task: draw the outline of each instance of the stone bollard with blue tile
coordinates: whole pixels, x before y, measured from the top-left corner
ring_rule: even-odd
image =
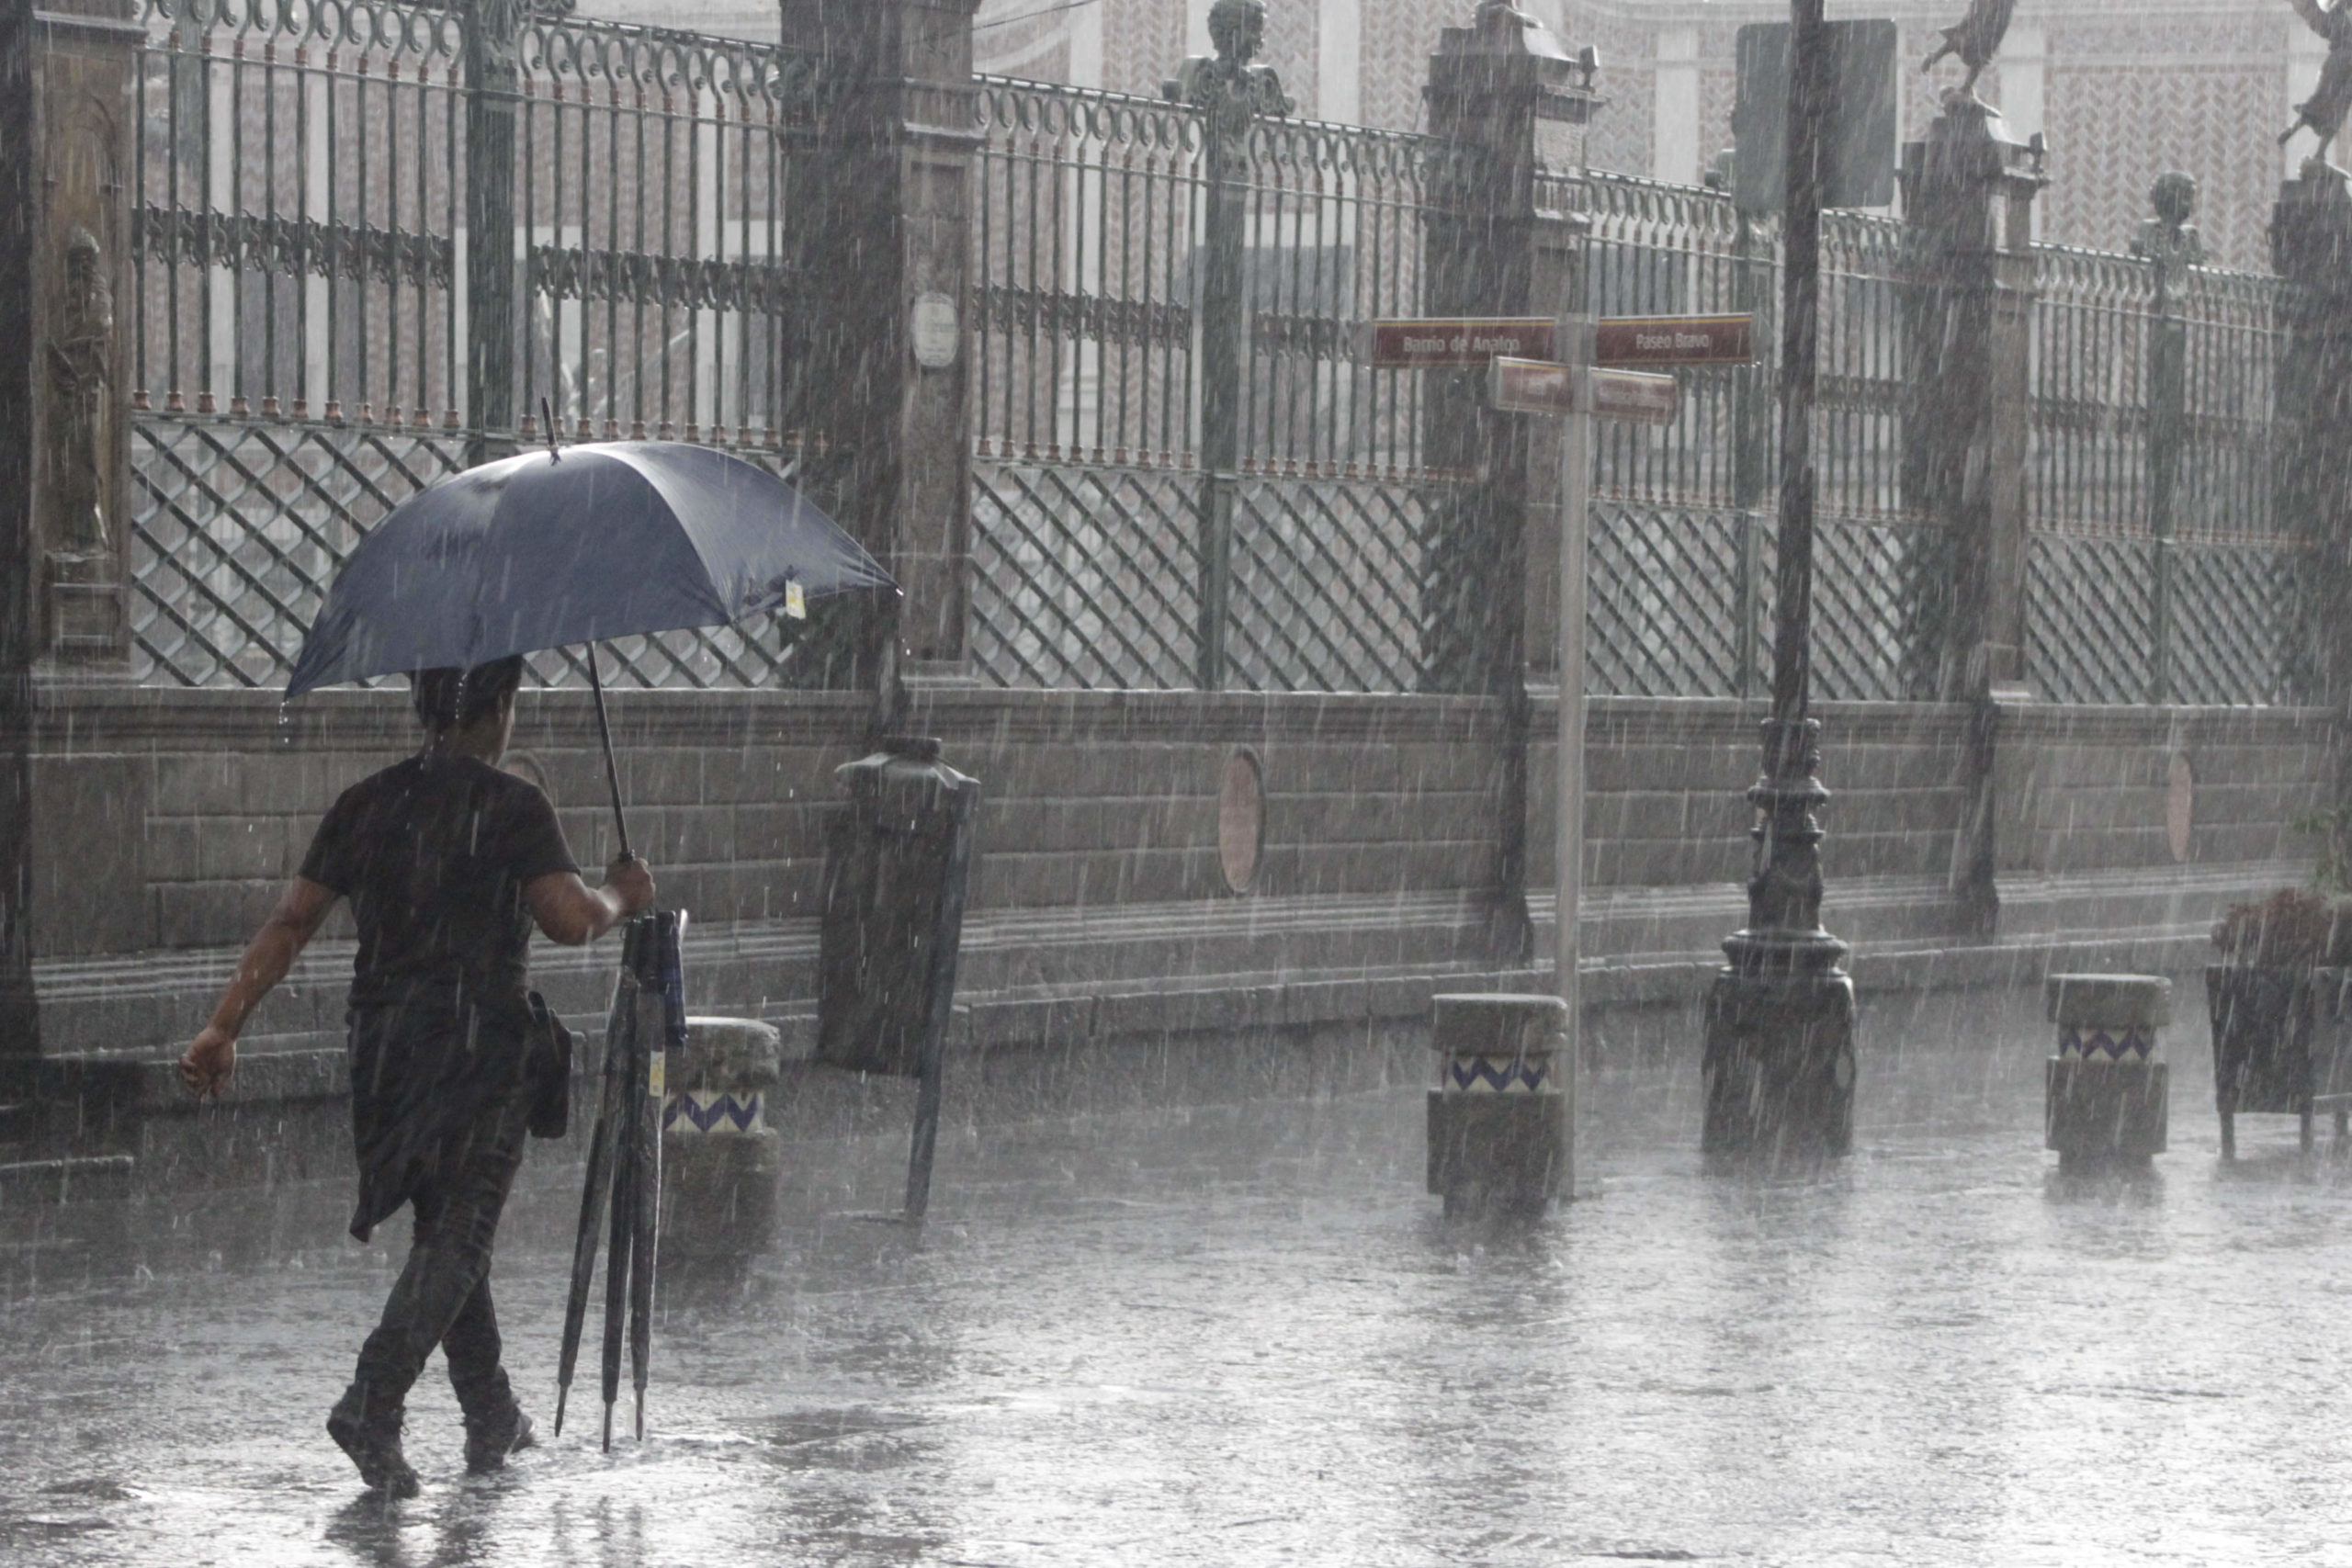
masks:
[[[2162,1029],[2170,1022],[2170,980],[2158,976],[2126,975],[2052,975],[2045,981],[2048,1015],[2058,1030],[2057,1054],[2046,1063],[2045,1146],[2059,1153],[2063,1163],[2079,1160],[2142,1160],[2165,1150],[2168,1127],[2168,1066],[2162,1058]]]
[[[1433,1044],[1440,1056],[1440,1084],[1428,1097],[1427,1190],[1443,1197],[1448,1214],[1485,1211],[1541,1212],[1554,1198],[1573,1195],[1573,1062],[1570,1056],[1566,1004],[1556,996],[1465,993],[1433,997]]]
[[[669,1055],[662,1120],[665,1214],[661,1234],[663,1247],[683,1256],[726,1254],[759,1245],[773,1228],[775,1208],[780,1141],[765,1122],[766,1095],[779,1081],[783,1054],[776,1027],[753,1020],[695,1017],[688,1020],[686,1046]]]

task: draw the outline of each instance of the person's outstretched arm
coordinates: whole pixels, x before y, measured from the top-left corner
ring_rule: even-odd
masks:
[[[184,1084],[200,1099],[220,1093],[234,1068],[236,1041],[246,1021],[271,989],[284,978],[338,897],[334,890],[299,875],[288,884],[273,912],[253,938],[209,1021],[181,1059],[178,1069]]]
[[[633,856],[615,861],[608,869],[603,887],[590,889],[577,874],[568,871],[539,875],[525,885],[525,898],[538,927],[552,942],[568,946],[582,945],[606,933],[614,924],[653,907],[656,888],[647,863]]]

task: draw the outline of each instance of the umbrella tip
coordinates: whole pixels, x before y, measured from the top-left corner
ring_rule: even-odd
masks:
[[[539,400],[542,422],[547,433],[548,453],[551,463],[560,463],[560,457],[557,442],[558,434],[548,398],[543,394]]]

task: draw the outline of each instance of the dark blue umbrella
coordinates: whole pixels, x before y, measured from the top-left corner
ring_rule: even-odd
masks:
[[[782,606],[796,587],[805,602],[854,590],[896,590],[896,585],[860,545],[792,487],[759,467],[710,448],[673,443],[628,441],[528,453],[481,466],[429,488],[391,511],[351,553],[305,640],[286,693],[289,699],[319,686],[445,666],[468,668],[514,654],[585,643],[617,814],[620,805],[594,646],[611,637],[726,626]]]

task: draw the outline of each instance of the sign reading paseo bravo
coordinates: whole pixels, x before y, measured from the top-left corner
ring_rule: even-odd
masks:
[[[1594,363],[1606,367],[1691,366],[1750,363],[1753,359],[1753,317],[1747,314],[1719,316],[1605,318],[1595,322]]]
[[[1394,320],[1374,321],[1371,327],[1371,358],[1375,368],[1405,369],[1483,368],[1500,356],[1547,360],[1555,355],[1555,323],[1549,318]]]
[[[1604,420],[1659,424],[1671,423],[1679,410],[1679,385],[1672,376],[1599,368],[1586,370],[1558,363],[1498,358],[1490,369],[1490,402],[1499,411],[1563,416],[1585,412]]]

